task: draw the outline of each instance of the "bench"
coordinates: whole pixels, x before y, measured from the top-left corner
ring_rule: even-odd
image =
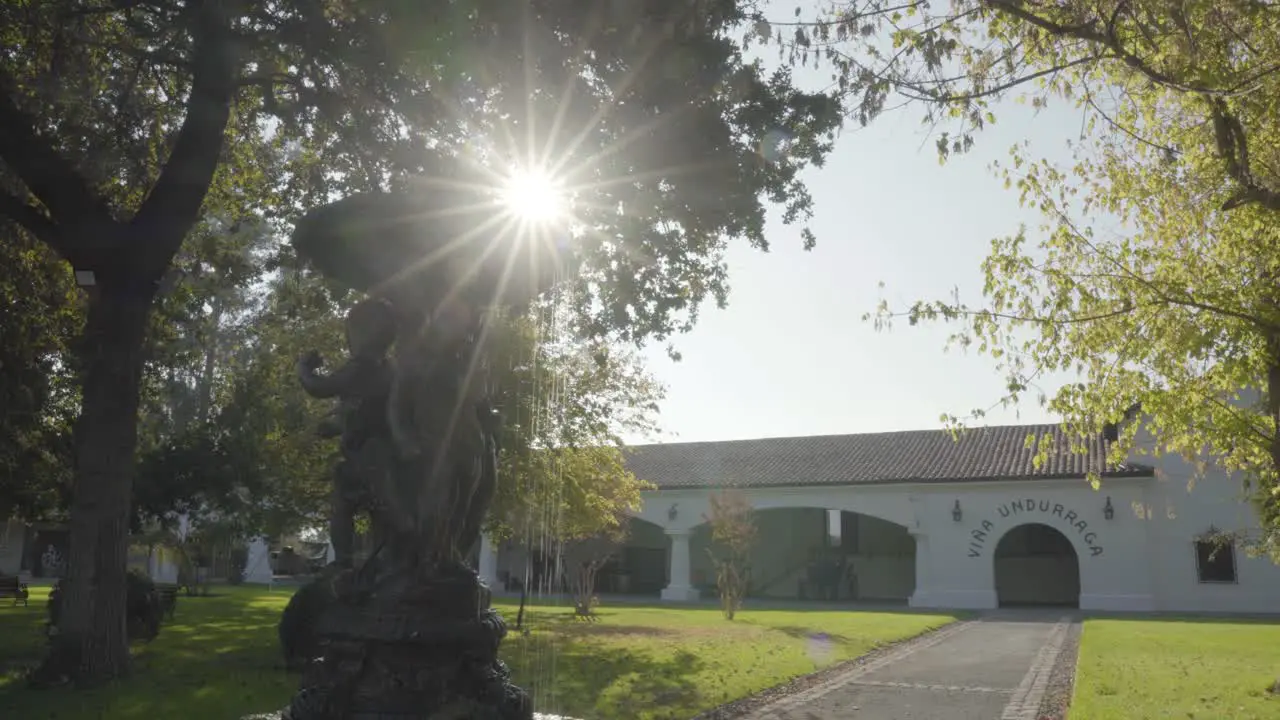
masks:
[[[25,606],[28,606],[29,590],[27,584],[21,582],[17,576],[0,576],[0,598],[7,597],[12,597],[14,607],[20,602]]]
[[[170,583],[156,583],[154,586],[160,600],[162,610],[164,614],[168,619],[172,620],[176,610],[176,602],[179,590],[179,585]]]

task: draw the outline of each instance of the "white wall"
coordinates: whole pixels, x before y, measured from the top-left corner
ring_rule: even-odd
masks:
[[[912,606],[983,609],[996,607],[994,550],[1005,533],[1024,523],[1041,523],[1060,530],[1072,543],[1079,566],[1079,606],[1085,610],[1280,613],[1280,568],[1265,559],[1251,559],[1237,549],[1238,583],[1208,585],[1197,581],[1194,539],[1214,526],[1224,531],[1256,528],[1256,520],[1237,480],[1211,472],[1188,490],[1193,469],[1177,457],[1161,457],[1152,476],[1106,479],[1096,491],[1083,479],[794,488],[744,489],[754,509],[827,508],[861,513],[904,527],[915,544],[913,553],[900,533],[892,553],[861,549],[855,560],[862,598],[910,597]],[[691,534],[690,563],[694,579],[707,579],[710,568],[699,527],[708,511],[709,490],[648,491],[638,516],[671,534]],[[762,513],[762,537],[773,539],[752,558],[757,577],[770,566],[789,561],[787,545],[820,544],[827,522],[816,510],[812,519],[804,513]],[[1067,565],[1038,557],[1012,575],[1024,578],[1022,586],[1012,588],[1014,597],[1036,598],[1036,591],[1062,594],[1069,583],[1059,581]],[[778,585],[779,594],[794,596],[795,579]],[[1110,497],[1114,517],[1107,519],[1103,509]],[[962,510],[959,522],[951,514],[958,499]],[[775,521],[790,523],[790,528],[772,527]]]
[[[1258,529],[1258,518],[1245,496],[1241,479],[1212,466],[1200,474],[1180,457],[1165,455],[1154,461],[1147,456],[1136,460],[1157,466],[1156,479],[1149,483],[1141,503],[1123,510],[1128,516],[1150,515],[1149,545],[1160,550],[1152,556],[1158,598],[1157,609],[1173,611],[1275,613],[1280,611],[1280,568],[1266,558],[1249,558],[1242,549],[1236,547],[1237,584],[1199,583],[1193,544],[1196,537],[1209,531],[1211,526],[1224,531],[1249,531]]]
[[[256,537],[249,544],[247,554],[246,565],[244,571],[244,582],[252,584],[266,584],[270,585],[273,581],[273,571],[270,560],[270,546],[264,537]]]
[[[158,546],[153,549],[149,561],[148,574],[154,582],[173,584],[179,582],[180,560],[177,550]]]
[[[922,536],[929,549],[918,570],[918,587],[911,604],[924,607],[995,608],[994,551],[1001,537],[1013,528],[1026,523],[1041,523],[1059,530],[1073,543],[1080,566],[1080,607],[1084,609],[1145,610],[1154,609],[1146,524],[1118,510],[1143,497],[1145,479],[1126,479],[1109,481],[1103,490],[1095,491],[1084,480],[972,483],[916,488],[915,496]],[[1116,511],[1113,520],[1104,519],[1104,505],[1109,496]],[[963,519],[955,522],[951,512],[959,499]]]
[[[908,527],[914,522],[914,513],[909,494],[902,492],[902,485],[879,485],[856,488],[765,488],[744,490],[754,510],[764,510],[778,508],[819,508],[845,510],[870,515]],[[642,493],[643,505],[637,516],[672,532],[688,532],[704,522],[704,517],[710,513],[709,500],[710,490],[659,490]],[[669,518],[669,509],[674,503],[678,514],[674,520]]]

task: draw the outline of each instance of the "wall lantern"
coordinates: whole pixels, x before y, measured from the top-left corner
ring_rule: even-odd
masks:
[[[677,519],[678,513],[678,503],[673,503],[670,507],[667,513],[669,520],[673,521]]]
[[[84,288],[92,287],[96,285],[96,277],[94,271],[90,270],[78,269],[74,271],[74,275],[77,286]]]
[[[1105,519],[1110,520],[1114,518],[1115,511],[1110,497],[1108,496],[1105,503],[1104,508],[1104,515]]]
[[[954,521],[959,522],[962,520],[963,515],[960,503],[961,502],[957,499],[952,509],[952,516]]]

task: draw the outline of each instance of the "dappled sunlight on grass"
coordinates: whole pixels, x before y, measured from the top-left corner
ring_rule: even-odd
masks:
[[[1280,698],[1266,692],[1280,674],[1280,622],[1226,618],[1162,619],[1092,619],[1085,621],[1080,649],[1075,691],[1070,714],[1071,720],[1140,720],[1162,718],[1217,720],[1262,720],[1280,717]]]
[[[602,607],[596,623],[577,621],[568,607],[537,605],[526,609],[527,635],[513,630],[503,645],[503,658],[512,666],[515,681],[533,694],[537,710],[593,720],[604,718],[686,718],[703,710],[763,689],[834,662],[855,657],[878,644],[913,635],[953,620],[952,616],[897,613],[747,610],[731,623],[711,608]],[[297,677],[284,671],[275,627],[292,591],[226,587],[217,598],[179,598],[176,617],[152,644],[135,646],[134,676],[112,685],[87,691],[34,691],[25,689],[18,672],[38,660],[45,644],[42,631],[48,588],[33,588],[31,608],[0,608],[0,669],[6,673],[0,684],[0,717],[113,720],[180,717],[186,720],[228,720],[283,708],[297,687]],[[517,608],[499,604],[498,608],[513,626]]]
[[[698,712],[784,682],[836,662],[856,657],[881,644],[914,635],[954,620],[953,616],[906,613],[867,613],[842,610],[747,610],[732,622],[723,619],[718,610],[707,608],[675,608],[603,607],[595,624],[577,621],[564,609],[535,608],[527,612],[533,632],[527,638],[516,634],[507,639],[505,656],[520,683],[533,694],[540,710],[588,718],[688,718]],[[514,613],[503,607],[504,615],[514,618]]]
[[[33,588],[32,606],[24,613],[22,608],[0,612],[0,661],[7,671],[7,685],[0,685],[0,707],[15,707],[15,716],[49,718],[143,718],[168,717],[233,719],[251,712],[282,706],[296,687],[296,679],[285,673],[274,628],[291,592],[227,587],[219,596],[206,598],[179,596],[175,619],[165,625],[154,643],[134,645],[134,672],[131,678],[104,687],[75,692],[26,690],[15,671],[38,661],[44,642],[39,630],[45,616],[46,588],[37,604]],[[36,642],[13,648],[7,641],[12,633],[25,634],[34,627]]]

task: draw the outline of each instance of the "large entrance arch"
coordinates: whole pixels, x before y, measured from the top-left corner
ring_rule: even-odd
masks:
[[[1050,526],[1036,522],[1016,526],[1007,531],[998,543],[993,554],[995,590],[999,607],[1036,606],[1079,607],[1080,576],[1078,555],[1072,543],[1062,532]]]

